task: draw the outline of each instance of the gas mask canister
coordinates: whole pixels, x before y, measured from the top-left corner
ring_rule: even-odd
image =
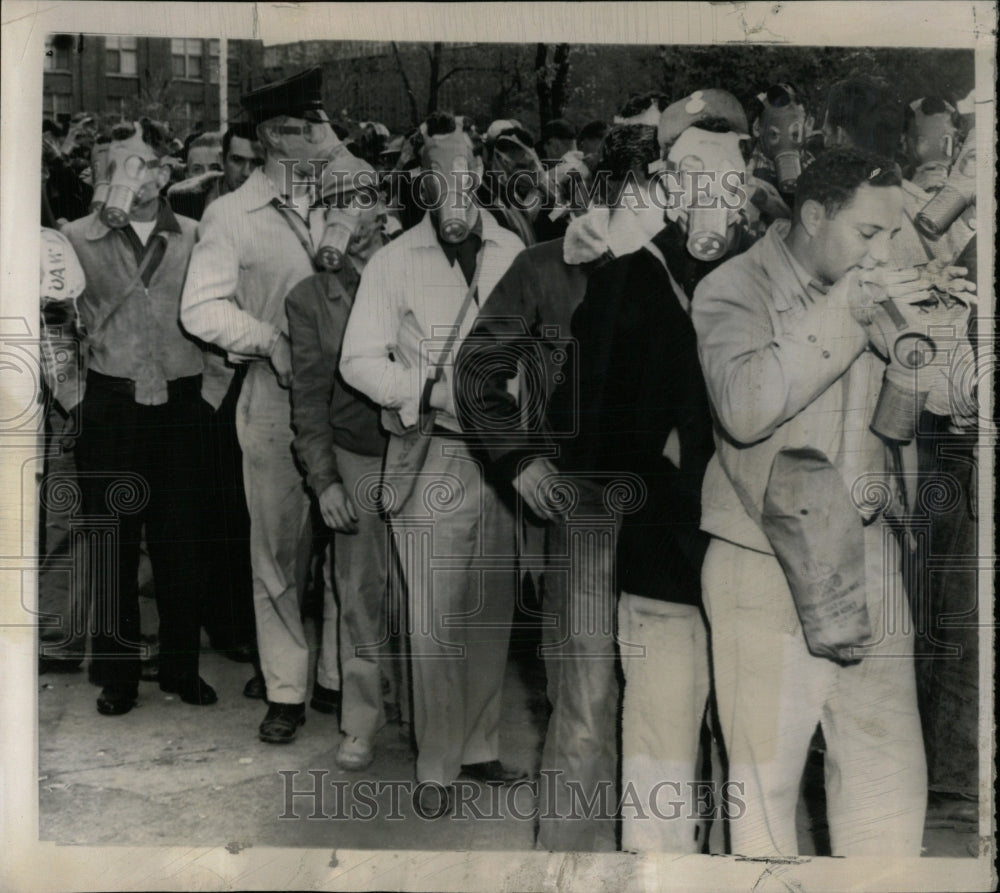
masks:
[[[106,200],[101,211],[101,221],[110,228],[123,228],[128,224],[131,211],[140,191],[147,181],[147,172],[159,166],[159,160],[146,157],[151,150],[143,141],[141,124],[136,123],[134,133],[125,140],[113,140],[108,146],[108,165],[109,187]]]
[[[940,237],[970,205],[976,204],[976,165],[975,128],[969,133],[944,185],[934,196],[916,215],[915,223],[924,233],[933,238]]]
[[[458,244],[465,240],[478,218],[478,208],[472,200],[476,177],[481,174],[481,164],[474,155],[472,141],[462,129],[462,118],[456,118],[456,131],[428,137],[425,124],[421,125],[423,144],[420,150],[422,198],[436,216],[436,225],[440,236],[446,243]]]
[[[666,178],[674,197],[666,211],[668,219],[677,220],[682,211],[687,213],[687,251],[700,261],[716,261],[725,255],[735,235],[735,228],[745,201],[746,164],[739,144],[747,135],[733,132],[715,133],[693,126],[686,129],[671,146],[666,161]]]
[[[110,187],[110,180],[108,170],[110,144],[104,143],[94,145],[91,155],[91,165],[93,177],[94,190],[90,206],[90,212],[96,211],[104,206],[107,200]]]
[[[796,102],[795,93],[790,87],[778,84],[757,96],[763,105],[763,110],[755,126],[761,151],[774,163],[779,191],[793,194],[802,169],[802,156],[807,125],[804,107]]]

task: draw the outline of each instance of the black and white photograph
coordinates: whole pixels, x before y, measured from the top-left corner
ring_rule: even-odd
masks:
[[[0,368],[2,889],[16,891],[164,890],[995,890],[994,584],[996,23],[995,3],[39,3],[14,0],[3,5]]]

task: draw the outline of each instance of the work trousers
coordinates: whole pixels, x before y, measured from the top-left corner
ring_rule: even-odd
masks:
[[[539,789],[539,845],[554,851],[615,851],[616,832],[618,757],[617,730],[620,689],[615,637],[617,593],[614,562],[618,523],[616,515],[605,506],[599,485],[578,478],[571,483],[578,496],[571,511],[550,526],[543,600],[543,656],[546,669],[548,699],[552,708],[544,741]],[[586,805],[597,797],[593,810]]]
[[[106,518],[112,531],[79,528],[74,548],[81,550],[82,569],[94,595],[93,678],[102,685],[135,692],[140,674],[139,654],[140,628],[138,593],[138,571],[143,524],[152,566],[160,625],[160,680],[167,682],[197,675],[203,583],[198,574],[201,553],[199,503],[203,488],[202,445],[199,441],[200,375],[169,382],[169,402],[156,406],[137,405],[127,381],[89,373],[76,454],[84,513],[93,519]]]
[[[40,513],[41,517],[40,540],[41,561],[38,576],[38,597],[40,656],[49,658],[81,661],[85,658],[89,609],[89,598],[85,581],[72,572],[72,546],[70,507],[59,495],[78,486],[75,453],[75,424],[51,402],[47,408],[45,426],[45,455],[41,486]]]
[[[326,637],[339,634],[339,648],[333,645],[333,656],[340,655],[341,729],[346,735],[371,739],[385,722],[382,686],[383,655],[387,653],[389,641],[387,622],[387,561],[388,539],[386,525],[373,498],[382,468],[382,456],[365,456],[334,446],[337,467],[344,486],[355,507],[358,520],[356,534],[334,532],[332,571],[339,607],[339,624],[325,616],[321,662],[326,661],[330,650]]]
[[[710,688],[707,632],[699,608],[622,592],[618,612],[623,671],[625,679],[622,715],[622,787],[635,795],[628,804],[623,793],[622,820],[622,849],[639,852],[700,853],[709,816],[706,800],[700,796],[699,771],[702,730]]]
[[[244,482],[250,519],[250,547],[258,652],[270,703],[304,704],[308,685],[309,652],[302,621],[302,600],[309,536],[309,499],[293,455],[288,392],[278,388],[268,367],[260,364],[248,373],[237,409],[237,431],[243,455]]]
[[[215,411],[208,403],[203,403],[207,452],[208,486],[202,508],[205,522],[207,600],[203,622],[214,647],[225,649],[254,643],[255,637],[250,549],[250,523],[245,495],[242,456],[236,431],[236,411],[243,375],[237,372],[221,405]]]
[[[434,435],[412,489],[400,506],[392,508],[391,534],[408,600],[407,625],[412,677],[414,730],[418,751],[416,771],[418,781],[448,785],[456,780],[461,765],[498,759],[502,689],[517,582],[516,540],[513,514],[490,483],[484,481],[480,463],[460,439]],[[390,469],[386,468],[387,485],[394,486]]]
[[[713,537],[703,568],[703,591],[711,632],[714,679],[721,730],[729,761],[729,785],[739,785],[746,810],[730,822],[733,852],[749,856],[795,856],[798,852],[795,817],[801,779],[817,723],[821,724],[826,745],[825,760],[826,795],[832,854],[838,856],[916,857],[920,855],[927,796],[925,760],[917,704],[909,608],[900,576],[898,543],[880,520],[865,529],[866,585],[873,636],[870,644],[859,650],[860,663],[844,666],[808,652],[786,578],[776,558]]]

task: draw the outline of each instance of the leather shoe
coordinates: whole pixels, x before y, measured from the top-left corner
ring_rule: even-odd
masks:
[[[520,770],[506,767],[498,760],[494,760],[462,765],[460,770],[461,774],[475,781],[492,785],[508,785],[526,779],[528,774]]]
[[[324,687],[317,682],[314,686],[313,694],[309,705],[313,709],[326,714],[334,714],[339,709],[341,696],[340,691]]]
[[[420,782],[414,790],[413,807],[422,818],[429,819],[435,819],[440,818],[450,813],[452,809],[452,801],[451,788],[435,782]]]
[[[97,709],[100,714],[108,716],[124,715],[130,711],[135,705],[137,697],[137,690],[128,688],[122,688],[111,686],[105,686],[97,700]]]
[[[181,700],[186,703],[201,706],[206,706],[216,703],[218,699],[215,690],[198,676],[193,677],[185,677],[174,680],[160,680],[159,686],[162,692],[178,694]]]
[[[292,742],[296,737],[299,727],[305,723],[305,704],[294,704],[272,703],[265,718],[259,728],[259,737],[262,742],[279,744]]]
[[[243,693],[245,697],[255,699],[266,700],[266,684],[263,676],[260,672],[249,679],[244,688]]]

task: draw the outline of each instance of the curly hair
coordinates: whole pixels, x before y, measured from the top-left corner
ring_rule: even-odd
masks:
[[[862,150],[893,158],[899,147],[904,123],[903,105],[891,87],[884,81],[868,76],[858,76],[837,82],[831,88],[826,102],[828,125],[843,128],[855,146]]]
[[[875,187],[901,186],[901,176],[894,162],[888,158],[853,148],[835,148],[825,152],[804,169],[798,180],[795,199],[795,216],[797,220],[805,202],[810,200],[821,203],[828,217],[833,216],[852,201],[858,188],[865,184]]]

